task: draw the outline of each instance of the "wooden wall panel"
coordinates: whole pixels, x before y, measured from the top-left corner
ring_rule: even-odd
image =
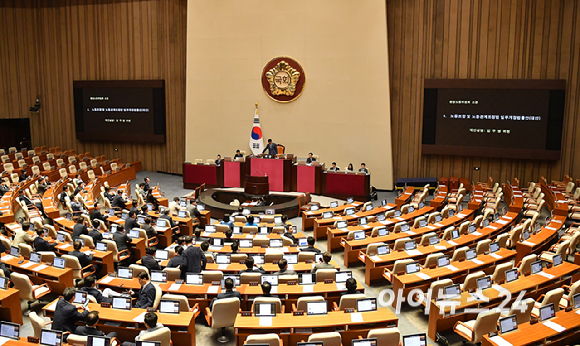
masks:
[[[185,151],[185,77],[187,0],[144,0],[138,1],[116,0],[91,0],[31,1],[5,0],[0,5],[0,30],[3,34],[0,44],[0,118],[15,118],[30,117],[33,145],[59,146],[64,149],[74,148],[79,152],[88,151],[95,155],[104,154],[111,158],[120,157],[125,162],[141,160],[145,170],[180,173]],[[78,141],[75,137],[72,84],[73,80],[111,80],[116,79],[164,79],[166,83],[167,127],[167,139],[165,144],[119,143],[107,143]],[[28,107],[34,103],[37,94],[41,96],[42,106],[40,115],[28,112]]]
[[[580,112],[580,2],[573,0],[386,0],[391,88],[393,143],[395,178],[452,176],[467,177],[475,181],[485,181],[488,175],[501,182],[517,176],[522,182],[535,181],[542,175],[550,179],[560,179],[565,173],[580,179],[580,141],[575,139],[580,133],[578,117]],[[514,78],[567,79],[567,92],[561,161],[512,160],[491,158],[427,155],[420,152],[422,125],[423,80],[429,78],[470,78],[493,79]],[[474,171],[473,166],[479,166],[482,170]]]

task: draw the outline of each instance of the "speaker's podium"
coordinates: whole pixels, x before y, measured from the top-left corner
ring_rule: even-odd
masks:
[[[245,179],[244,192],[248,194],[257,195],[269,195],[269,185],[268,176],[262,176],[250,175],[246,174]]]

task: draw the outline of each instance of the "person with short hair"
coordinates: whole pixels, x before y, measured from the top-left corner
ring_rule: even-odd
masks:
[[[250,255],[248,255],[245,260],[245,264],[247,268],[241,271],[241,273],[260,273],[264,274],[266,272],[263,268],[256,264],[254,258]]]
[[[181,271],[181,279],[185,281],[186,273],[200,273],[203,269],[204,271],[207,263],[206,257],[203,252],[199,247],[192,246],[192,238],[188,236],[186,240],[187,249],[182,254],[183,259],[183,263],[179,267]]]
[[[236,151],[236,152],[234,156],[234,160],[238,158],[243,158],[243,156],[240,151],[239,149],[237,150]]]
[[[68,193],[69,187],[68,189],[68,185],[65,184],[63,187],[63,191],[59,194],[59,200],[62,205],[66,205],[66,200],[67,196],[70,200],[70,197]],[[105,197],[107,193],[107,188],[105,191]]]
[[[273,298],[278,298],[278,296],[276,295],[271,294],[271,290],[272,286],[270,282],[266,281],[261,284],[262,294],[260,297]]]
[[[122,210],[127,209],[126,203],[128,202],[123,198],[123,190],[117,190],[117,194],[115,195],[114,196],[112,201],[111,202],[111,207],[114,208],[119,208]]]
[[[117,332],[111,332],[105,335],[105,333],[97,329],[96,326],[99,320],[99,311],[92,311],[88,313],[86,320],[86,326],[77,326],[73,334],[85,336],[104,336],[112,338],[113,337],[117,337]]]
[[[233,230],[234,224],[231,219],[229,214],[224,214],[224,218],[223,219],[220,223],[220,224],[228,226],[230,230]]]
[[[216,160],[213,162],[217,165],[215,166],[220,166],[221,162],[221,156],[222,155],[218,154]]]
[[[268,143],[263,150],[262,153],[263,154],[267,151],[269,155],[276,156],[278,153],[278,151],[276,143],[273,142],[272,139],[268,139]]]
[[[369,173],[368,172],[367,168],[366,170],[366,165],[365,163],[361,163],[361,166],[358,171],[359,172]]]
[[[297,273],[293,270],[291,270],[287,269],[288,265],[287,260],[284,258],[283,258],[279,260],[278,265],[280,270],[273,274],[280,275],[296,275]]]
[[[283,237],[290,239],[293,243],[293,244],[297,244],[297,240],[293,234],[291,228],[292,228],[290,225],[286,224],[284,226],[284,232]]]
[[[131,209],[128,214],[127,218],[125,219],[124,228],[126,232],[130,232],[133,228],[139,228],[139,225],[136,220],[136,214],[135,210]]]
[[[6,193],[10,191],[10,189],[7,185],[6,181],[4,179],[0,179],[0,197],[1,197]]]
[[[180,207],[180,198],[178,197],[174,197],[173,201],[169,203],[168,208],[172,214],[177,215],[179,211]]]
[[[162,270],[162,269],[160,265],[157,261],[154,256],[156,252],[156,248],[153,246],[151,246],[146,248],[146,255],[141,258],[141,264],[146,267],[149,271],[150,272],[153,270]]]
[[[132,261],[132,257],[133,255],[129,247],[132,242],[132,240],[125,232],[123,228],[118,227],[116,232],[112,234],[112,239],[115,243],[117,247],[118,252],[122,251],[127,250],[129,254],[129,258],[126,259],[118,263],[122,266],[128,266]]]
[[[178,268],[183,262],[182,254],[184,250],[182,246],[179,245],[174,248],[175,256],[170,259],[169,259],[168,263],[166,267],[169,268]]]
[[[258,226],[258,224],[254,223],[255,218],[254,217],[253,215],[248,215],[247,217],[247,221],[246,226]]]
[[[316,161],[316,158],[313,157],[313,153],[311,151],[308,155],[308,158],[306,160],[306,164],[311,164],[311,163]]]
[[[145,177],[144,180],[143,190],[147,192],[148,191],[151,189],[150,184],[150,179],[147,177]]]
[[[112,303],[112,297],[119,297],[123,296],[130,297],[126,294],[122,294],[115,291],[109,288],[105,288],[102,292],[98,289],[94,287],[96,282],[96,277],[93,273],[84,278],[78,283],[79,291],[84,292],[94,297],[97,303]]]
[[[316,273],[317,270],[322,269],[336,269],[334,265],[330,264],[330,262],[332,258],[332,256],[330,252],[325,252],[323,255],[322,260],[318,263],[312,268],[311,273]]]
[[[77,289],[73,287],[65,288],[61,299],[58,300],[54,313],[52,329],[72,333],[76,330],[76,321],[84,321],[88,315],[88,309],[84,308],[80,313],[76,305],[71,304],[73,303]],[[67,335],[64,339],[69,336]]]
[[[99,230],[100,226],[101,226],[100,222],[96,219],[92,221],[92,228],[93,229],[89,230],[88,235],[93,238],[93,244],[97,245],[97,242],[102,241],[103,237],[102,233]]]
[[[170,227],[173,228],[177,226],[175,222],[173,221],[171,216],[170,213],[170,209],[168,208],[167,207],[159,218],[165,219],[169,221]]]
[[[56,247],[57,243],[51,244],[46,240],[43,237],[44,233],[44,229],[37,229],[36,232],[37,236],[34,238],[33,242],[33,246],[36,252],[37,251],[54,251],[55,245]]]
[[[225,279],[224,284],[226,291],[218,294],[210,303],[210,307],[209,305],[210,310],[212,309],[214,302],[220,299],[229,298],[237,298],[241,301],[241,293],[237,291],[234,290],[234,283],[233,279],[229,277]]]
[[[157,232],[153,226],[151,225],[153,221],[151,217],[149,216],[147,216],[144,221],[144,222],[141,226],[141,228],[145,230],[148,238],[155,237],[157,236]]]
[[[215,260],[215,253],[211,251],[207,250],[209,249],[209,242],[207,241],[205,241],[201,243],[200,247],[203,252],[204,256],[208,256],[207,255],[211,256],[212,259]]]
[[[135,303],[134,308],[138,308],[143,309],[153,306],[155,299],[156,294],[156,290],[154,286],[150,283],[149,279],[149,275],[145,272],[140,272],[137,277],[141,288],[139,292],[135,293],[132,289],[128,292],[131,296],[136,295],[137,299]]]
[[[356,279],[352,278],[348,278],[345,283],[346,288],[347,290],[346,292],[342,292],[341,295],[342,296],[350,294],[355,294],[357,293],[356,288],[357,290],[357,283]]]
[[[337,166],[336,162],[332,162],[332,166],[327,170],[331,171],[336,172],[340,170],[341,169]]]
[[[313,252],[317,254],[321,254],[321,250],[315,247],[315,241],[314,237],[310,236],[307,239],[308,247],[304,248],[301,249],[302,252]]]
[[[12,246],[17,247],[21,244],[30,244],[33,242],[33,238],[28,234],[28,230],[30,229],[30,222],[28,221],[24,221],[21,226],[21,229],[16,231],[14,238],[12,242]]]
[[[233,238],[232,240],[233,232],[231,229],[228,229],[225,233],[224,245],[229,245],[233,244],[235,240]]]
[[[237,240],[233,240],[235,241],[231,244],[231,254],[237,254],[239,249],[239,242]]]
[[[88,229],[86,225],[84,223],[84,217],[80,216],[75,216],[73,219],[76,223],[73,228],[72,237],[73,241],[81,237],[79,236],[81,235],[88,235]]]
[[[91,212],[90,217],[91,220],[100,220],[104,222],[106,221],[106,219],[103,215],[100,210],[101,207],[100,202],[95,202],[93,211]]]
[[[93,255],[92,252],[88,255],[80,251],[83,246],[82,241],[78,239],[73,241],[73,250],[68,254],[77,258],[82,268],[84,268],[90,265],[93,259]],[[102,267],[102,264],[95,263],[93,266],[95,270],[95,273],[99,273]]]

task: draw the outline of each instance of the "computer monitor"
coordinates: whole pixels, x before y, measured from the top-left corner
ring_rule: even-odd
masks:
[[[361,299],[357,299],[357,312],[361,312],[376,311],[377,309],[377,303],[376,298],[365,298]]]
[[[204,231],[208,233],[215,233],[216,231],[216,226],[214,225],[206,225]]]
[[[185,207],[187,206],[186,201],[187,200],[180,200],[180,205],[181,207]]]
[[[42,328],[40,338],[40,342],[39,340],[40,345],[51,346],[61,346],[62,344],[62,336],[63,332],[61,331],[47,329],[43,329]]]
[[[124,267],[118,267],[117,272],[117,278],[124,279],[132,279],[133,277],[133,270],[132,268]]]
[[[283,224],[283,221],[281,216],[275,216],[274,218],[274,222],[276,225],[280,225]]]
[[[242,215],[246,215],[245,216],[252,214],[251,213],[250,209],[246,208],[245,207],[242,211]]]
[[[449,210],[448,213],[448,217],[453,217],[455,215],[455,211],[453,210]]]
[[[179,210],[178,213],[177,217],[178,216],[180,218],[186,218],[187,216],[187,214],[185,210]]]
[[[409,206],[408,209],[408,213],[410,213],[414,212],[415,208],[413,206]]]
[[[370,204],[366,206],[365,211],[369,211],[373,210],[373,206],[374,205]]]
[[[367,217],[365,216],[358,218],[358,224],[362,226],[367,225],[368,221]]]
[[[536,261],[531,264],[531,268],[532,274],[535,274],[541,271],[542,271],[542,265],[541,261]]]
[[[438,236],[436,235],[434,235],[429,237],[429,244],[432,246],[440,243],[440,240]]]
[[[87,292],[76,291],[75,296],[73,302],[75,304],[83,304],[87,301],[88,297],[87,296]]]
[[[275,209],[270,208],[266,208],[268,209],[265,209],[265,215],[275,215]]]
[[[283,240],[281,239],[270,239],[269,242],[269,247],[272,248],[279,248],[283,247]]]
[[[580,307],[580,293],[576,293],[572,298],[572,302],[573,302],[574,309],[579,309]]]
[[[68,221],[72,221],[72,214],[70,213],[66,213],[65,217]]]
[[[477,255],[476,249],[471,248],[466,251],[466,260],[476,259]]]
[[[518,329],[517,319],[517,315],[512,315],[499,319],[499,329],[501,334],[504,334]]]
[[[400,228],[401,232],[405,232],[409,230],[410,228],[410,226],[406,223],[402,223],[400,226]]]
[[[408,274],[412,274],[420,271],[421,269],[418,261],[410,263],[408,263],[406,265],[406,273]]]
[[[278,286],[278,276],[276,275],[267,275],[263,274],[262,276],[261,274],[261,279],[260,283],[263,284],[264,282],[268,282],[273,286]]]
[[[377,346],[378,344],[377,338],[367,338],[365,339],[355,339],[351,340],[351,346]]]
[[[451,237],[452,239],[456,239],[460,237],[460,233],[458,229],[453,229],[451,233]]]
[[[449,257],[445,255],[444,255],[437,258],[437,263],[438,267],[443,267],[449,265],[450,263]]]
[[[40,263],[41,261],[41,255],[37,252],[32,252],[30,255],[29,260],[34,263]]]
[[[340,220],[342,221],[337,221],[337,225],[336,223],[338,229],[340,229],[347,228],[348,226],[348,222],[344,220]]]
[[[476,280],[477,284],[477,289],[480,290],[484,290],[489,288],[493,285],[492,284],[491,276],[484,276],[486,277],[479,278]]]
[[[228,254],[217,254],[216,256],[215,263],[220,264],[230,264],[231,262],[231,256]]]
[[[468,227],[468,232],[471,233],[475,232],[476,230],[476,225],[474,223],[470,223]]]
[[[335,282],[338,283],[342,283],[346,282],[346,280],[352,277],[352,271],[337,271],[335,275]]]
[[[494,253],[498,251],[499,251],[500,247],[499,243],[497,242],[492,242],[490,245],[490,253]]]
[[[139,224],[143,224],[145,221],[145,216],[143,215],[139,215],[137,218],[137,223]]]
[[[139,239],[140,234],[139,230],[130,230],[129,235],[129,237],[135,239]]]
[[[308,238],[299,238],[298,241],[298,246],[303,247],[308,246],[307,239]]]
[[[111,224],[111,233],[116,233],[117,231],[118,225],[116,224]],[[164,219],[160,219],[163,220],[164,222]],[[165,227],[165,224],[164,225]]]
[[[390,248],[386,245],[379,245],[381,246],[377,246],[377,255],[385,255],[390,253]]]
[[[194,273],[188,272],[187,274],[186,272],[185,282],[186,284],[191,285],[203,285],[204,283],[203,278],[203,274]]]
[[[347,203],[350,204],[354,202],[354,198],[353,197],[349,197],[348,199],[347,197]]]
[[[418,333],[420,334],[405,335],[403,336],[402,341],[402,346],[427,346],[427,341],[426,334],[424,333]]]
[[[157,227],[161,227],[163,228],[167,227],[166,219],[162,218],[158,218],[156,224]]]
[[[331,201],[330,206],[331,208],[335,208],[338,207],[338,201]]]
[[[319,205],[315,204],[314,204],[310,206],[310,211],[318,211],[319,209]]]
[[[524,231],[523,234],[523,238],[524,240],[528,240],[530,237],[530,235],[528,231]]]
[[[19,340],[19,331],[20,325],[15,323],[7,322],[0,322],[0,337],[4,337],[16,340]]]
[[[335,214],[331,211],[326,211],[325,213],[324,211],[322,217],[325,219],[329,219],[333,217],[334,215]]]
[[[95,246],[95,250],[100,251],[107,251],[107,243],[101,242],[97,242]]]
[[[420,220],[419,221],[419,227],[426,227],[428,224],[428,220],[426,219],[422,219]]]
[[[299,273],[298,276],[298,283],[301,285],[312,285],[316,284],[316,274],[314,273]]]
[[[405,250],[410,251],[408,250],[413,250],[417,248],[417,245],[414,240],[409,240],[405,242]]]
[[[356,212],[354,208],[348,208],[344,210],[346,211],[345,212],[347,216],[349,216],[355,214],[355,212]]]
[[[242,228],[238,226],[234,226],[233,229],[233,233],[236,234],[241,234],[242,232]]]
[[[552,318],[555,317],[555,312],[554,303],[550,303],[540,308],[539,312],[540,314],[540,321],[544,321]]]
[[[380,222],[381,221],[382,221],[386,220],[386,216],[385,213],[381,213],[376,215],[376,220]]]
[[[255,254],[251,254],[252,258],[254,259],[254,263],[257,264],[264,264],[265,262],[265,255]]]
[[[163,214],[164,214],[164,212],[166,208],[165,206],[160,206],[159,209],[160,213]]]
[[[563,262],[562,257],[559,253],[558,255],[553,256],[552,261],[554,266],[557,266],[562,264]]]
[[[461,212],[463,209],[463,207],[460,203],[457,207],[457,212]]]
[[[292,253],[294,254],[285,254],[284,253],[283,258],[286,259],[288,264],[297,264],[298,262],[298,254],[296,253]]]
[[[201,204],[197,204],[197,208],[199,212],[201,212],[205,210],[205,205]]]
[[[20,255],[20,249],[19,247],[11,246],[10,253],[11,256],[15,257],[19,257]]]
[[[389,232],[387,228],[386,227],[382,227],[378,229],[378,236],[385,236],[389,234]]]
[[[355,240],[360,240],[365,239],[366,235],[365,231],[363,230],[359,231],[355,231],[353,234],[354,241]]]
[[[317,341],[319,342],[299,342],[298,341],[297,346],[323,346],[323,342],[321,341]],[[265,346],[267,346],[266,345],[262,345]],[[255,344],[254,346],[256,346]],[[262,346],[261,344],[260,346]],[[268,345],[269,346],[269,343]]]
[[[276,307],[276,303],[256,303],[254,307],[254,315],[257,317],[275,317],[277,312]]]
[[[7,290],[8,286],[9,278],[5,277],[0,277],[0,289],[5,290]]]
[[[151,280],[152,282],[161,283],[166,283],[167,281],[167,272],[163,271],[151,271]]]
[[[136,341],[136,346],[161,346],[161,342],[157,341]]]
[[[212,246],[219,247],[223,247],[224,245],[224,239],[222,238],[212,238],[211,241],[210,245]]]
[[[159,305],[159,311],[160,313],[179,314],[180,310],[180,301],[174,300],[165,299],[161,299]]]
[[[310,301],[312,302],[307,302],[307,315],[325,315],[328,313],[327,308],[327,302],[325,301]]]
[[[444,295],[445,299],[450,299],[457,298],[461,296],[461,289],[459,284],[452,284],[454,285],[445,286],[443,290]]]
[[[490,224],[490,223],[489,219],[484,219],[483,224],[484,227],[488,227]]]
[[[518,269],[516,268],[512,269],[511,269],[505,272],[506,282],[507,283],[509,283],[518,279],[519,275]]]
[[[270,232],[268,232],[268,228],[267,226],[263,226],[259,228],[259,234],[266,235]]]
[[[149,203],[148,202],[147,207],[148,211],[152,211],[153,209],[153,205]]]
[[[167,260],[168,258],[169,253],[167,250],[163,250],[157,249],[155,255],[155,259],[160,260]]]
[[[112,308],[116,309],[125,310],[131,310],[131,298],[119,297],[113,297],[112,300]]]
[[[437,222],[441,222],[443,219],[441,215],[439,214],[438,213],[435,217],[435,221]]]
[[[126,220],[128,216],[128,212],[126,211],[122,211],[121,218],[122,220]]]
[[[387,206],[388,202],[387,203],[387,199],[383,199],[382,201],[381,199],[381,206]]]
[[[57,232],[57,241],[60,242],[65,242],[66,236],[65,238],[65,234],[61,232]]]
[[[402,214],[400,210],[395,210],[394,215],[394,217],[400,217]]]
[[[239,242],[239,247],[242,248],[252,248],[253,246],[253,239],[240,239]]]
[[[61,269],[65,269],[66,264],[66,260],[64,258],[56,257],[55,256],[53,263],[54,268]]]
[[[317,263],[323,261],[323,254],[315,254],[315,261],[313,262]]]

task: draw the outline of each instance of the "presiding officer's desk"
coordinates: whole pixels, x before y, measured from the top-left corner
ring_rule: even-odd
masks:
[[[380,328],[393,327],[398,325],[398,317],[388,308],[377,308],[379,310],[359,313],[346,313],[342,311],[331,311],[326,315],[311,315],[295,316],[291,313],[278,314],[274,317],[269,318],[265,317],[246,316],[238,315],[234,325],[234,330],[236,337],[236,345],[242,346],[249,335],[275,333],[279,335],[285,345],[292,346],[303,340],[306,341],[311,334],[316,333],[338,331],[341,335],[343,345],[349,345],[352,339],[356,339],[359,335],[366,336],[370,330]]]
[[[493,337],[485,335],[482,341],[482,346],[502,346],[502,340],[509,343],[514,346],[520,346],[536,344],[537,345],[562,345],[575,344],[580,338],[579,332],[580,324],[580,310],[575,310],[569,311],[561,310],[556,312],[556,316],[544,322],[539,322],[535,324],[528,322],[518,325],[518,330]],[[549,326],[552,322],[566,329],[563,331],[557,331]]]
[[[526,291],[521,300],[530,297],[535,299],[550,290],[580,279],[580,267],[565,261],[561,265],[550,268],[545,268],[542,272],[526,276],[520,276],[517,280],[499,285],[494,285],[478,294],[485,296],[485,300],[475,299],[471,293],[463,292],[459,298],[436,301],[433,298],[429,303],[429,316],[428,335],[431,339],[435,339],[437,332],[451,329],[457,321],[467,321],[475,318],[478,313],[469,309],[486,308],[486,309],[497,306],[507,300],[504,291],[511,293],[511,300],[504,306],[509,307],[514,300],[518,297],[521,291]]]
[[[19,290],[14,288],[9,288],[6,290],[0,289],[0,320],[7,321],[21,325],[23,324],[22,312],[21,307]]]
[[[39,264],[26,260],[23,256],[17,257],[5,254],[0,259],[11,271],[27,275],[34,284],[37,285],[47,284],[53,292],[62,293],[66,287],[74,287],[73,276],[73,272],[71,268],[59,269],[52,266],[48,266],[44,263]],[[23,263],[19,263],[22,259]]]
[[[146,309],[139,309],[125,310],[101,307],[101,304],[89,303],[88,306],[89,311],[98,311],[99,315],[99,321],[96,328],[106,334],[110,332],[117,332],[119,340],[132,341],[138,335],[140,331],[147,329],[143,321]],[[171,339],[174,344],[179,345],[195,345],[195,319],[199,313],[199,307],[195,312],[181,312],[177,314],[161,313],[157,312],[158,322],[171,329]],[[57,299],[43,307],[44,315],[53,318],[58,299]],[[85,322],[79,322],[84,326]]]
[[[281,284],[277,286],[272,286],[271,293],[278,296],[286,307],[286,311],[291,311],[292,304],[296,304],[299,297],[306,296],[323,296],[329,303],[329,307],[334,302],[339,303],[341,294],[347,291],[345,285],[341,283],[328,283],[320,282],[314,285],[296,285]],[[201,310],[208,306],[212,299],[222,292],[221,286],[205,283],[202,285],[176,284],[173,280],[166,283],[154,283],[160,287],[165,295],[167,293],[185,295],[188,299],[190,305],[199,304]],[[137,290],[141,287],[138,282],[138,278],[128,279],[123,279],[106,276],[97,281],[97,285],[100,289],[109,288],[119,292],[123,292],[130,289]],[[254,297],[264,294],[263,293],[260,285],[254,286],[247,284],[243,284],[235,288],[242,296],[242,302],[241,306],[243,310],[250,311]],[[364,287],[359,283],[357,283],[357,293],[364,293]]]
[[[303,231],[309,230],[314,227],[314,220],[321,217],[324,212],[331,211],[336,214],[340,214],[347,208],[353,207],[357,210],[364,204],[361,202],[355,201],[349,204],[345,203],[334,208],[327,207],[329,208],[322,207],[318,210],[314,211],[310,210],[306,211],[302,211],[302,225]]]

